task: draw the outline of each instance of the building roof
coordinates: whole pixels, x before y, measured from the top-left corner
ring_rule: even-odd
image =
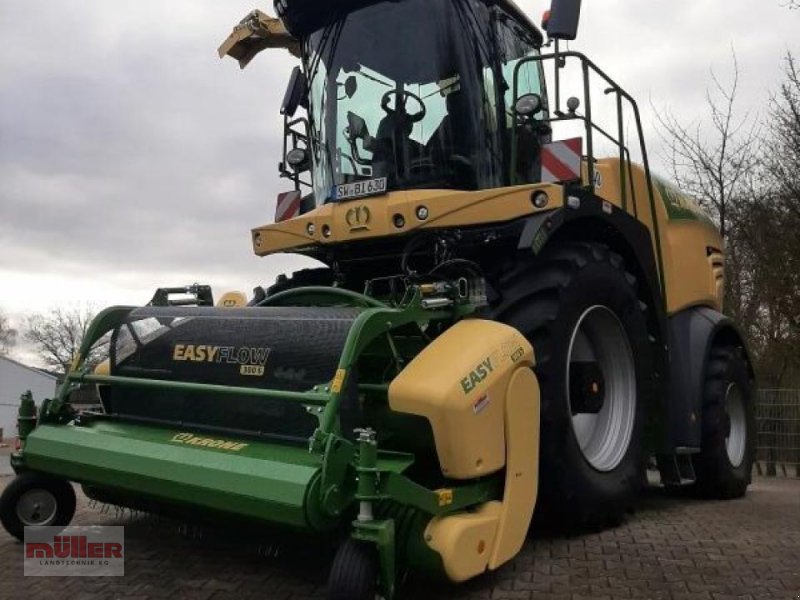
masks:
[[[59,378],[43,370],[33,367],[26,365],[7,356],[0,356],[0,361],[4,361],[12,364],[52,380],[57,381]]]

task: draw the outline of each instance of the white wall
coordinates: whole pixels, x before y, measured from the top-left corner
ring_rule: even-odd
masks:
[[[54,396],[56,388],[56,379],[53,377],[22,365],[4,357],[0,357],[0,426],[6,439],[16,437],[16,423],[21,394],[28,390],[32,392],[35,401],[38,407],[44,399]]]

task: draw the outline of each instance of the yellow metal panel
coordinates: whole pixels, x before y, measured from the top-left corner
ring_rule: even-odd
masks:
[[[669,312],[673,313],[691,306],[704,305],[721,311],[721,299],[722,271],[719,266],[715,267],[711,256],[715,254],[718,266],[724,260],[719,251],[709,251],[721,248],[721,241],[717,232],[711,225],[701,221],[690,221],[673,221],[665,228],[666,234],[665,254],[669,256],[669,263],[665,269]]]
[[[658,186],[654,186],[656,213],[660,231],[666,292],[667,313],[673,314],[691,306],[705,305],[718,310],[722,309],[722,272],[719,267],[724,258],[721,253],[722,239],[716,228],[693,204],[691,199],[676,192],[671,200],[686,204],[675,209],[686,218],[671,217]],[[654,229],[645,173],[642,167],[634,164],[625,174],[627,185],[627,211],[638,218],[652,233]],[[623,208],[619,159],[603,159],[597,162],[596,194],[617,207]]]
[[[509,384],[505,409],[505,428],[507,448],[505,487],[496,542],[488,565],[490,569],[496,569],[516,556],[524,544],[537,500],[539,463],[540,391],[537,378],[530,368],[520,368],[515,371]]]
[[[627,212],[634,216],[652,232],[654,228],[646,176],[643,168],[633,163],[625,172],[626,190],[626,200]],[[616,159],[602,159],[596,163],[596,186],[595,191],[598,196],[621,209],[623,205],[622,183],[620,179],[620,161]],[[656,189],[655,191],[656,215],[661,225],[666,222],[666,212]]]
[[[524,336],[512,327],[492,321],[472,319],[461,321],[449,329],[421,352],[389,386],[389,403],[393,411],[424,416],[430,422],[442,471],[446,476],[456,479],[470,479],[498,471],[505,465],[506,453],[505,428],[505,398],[513,372],[521,366],[532,366],[534,350]]]
[[[461,582],[477,576],[485,572],[489,562],[491,550],[494,545],[501,508],[499,502],[491,502],[484,505],[476,513],[464,513],[432,519],[425,531],[425,539],[428,545],[440,555],[447,577],[454,582]]]
[[[535,213],[562,207],[564,202],[563,187],[551,184],[537,184],[473,192],[444,190],[419,190],[394,192],[381,197],[326,204],[304,215],[279,223],[253,229],[254,251],[259,257],[318,244],[327,244],[405,234],[422,229],[478,225],[504,222]],[[543,191],[550,197],[549,205],[537,209],[530,200],[534,192]],[[417,209],[422,206],[428,210],[428,217],[424,220],[417,218]],[[394,224],[397,215],[404,217],[404,226],[399,228]]]

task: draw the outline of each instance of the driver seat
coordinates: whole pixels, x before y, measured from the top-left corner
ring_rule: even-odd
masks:
[[[373,173],[377,176],[387,176],[390,182],[394,182],[406,176],[407,170],[414,158],[422,156],[426,148],[410,138],[414,125],[404,105],[401,107],[396,107],[395,112],[387,115],[382,119],[369,149],[373,153],[372,160]]]
[[[446,97],[447,113],[442,121],[436,134],[432,136],[427,145],[427,154],[432,156],[437,164],[444,165],[450,165],[453,169],[455,177],[453,182],[457,188],[462,189],[473,190],[478,188],[476,173],[473,164],[474,160],[473,153],[476,137],[475,116],[468,102],[460,91],[450,93]]]

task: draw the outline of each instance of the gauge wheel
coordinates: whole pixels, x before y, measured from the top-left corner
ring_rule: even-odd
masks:
[[[646,305],[639,297],[636,278],[627,269],[623,258],[602,244],[569,242],[545,250],[538,259],[517,263],[500,281],[496,318],[520,330],[533,345],[541,394],[540,470],[538,511],[550,521],[578,527],[601,527],[618,523],[633,506],[641,487],[644,462],[642,439],[646,410],[654,389],[654,339],[649,336]]]
[[[46,526],[65,527],[70,523],[74,515],[76,506],[76,497],[73,487],[67,481],[32,472],[26,472],[16,477],[4,490],[0,499],[0,520],[7,531],[22,542],[24,535],[25,527],[42,527]]]
[[[331,568],[328,586],[328,600],[375,600],[377,592],[378,572],[378,564],[375,549],[371,545],[348,538],[339,548],[336,554]]]
[[[742,349],[730,345],[712,348],[707,362],[703,394],[702,437],[701,453],[692,459],[697,478],[696,487],[701,496],[720,499],[732,499],[744,496],[751,481],[751,475],[755,454],[755,416],[751,372],[749,364]]]

